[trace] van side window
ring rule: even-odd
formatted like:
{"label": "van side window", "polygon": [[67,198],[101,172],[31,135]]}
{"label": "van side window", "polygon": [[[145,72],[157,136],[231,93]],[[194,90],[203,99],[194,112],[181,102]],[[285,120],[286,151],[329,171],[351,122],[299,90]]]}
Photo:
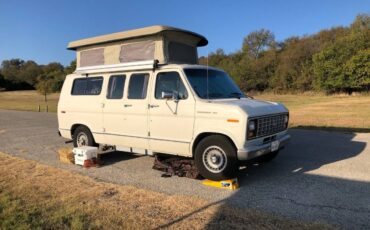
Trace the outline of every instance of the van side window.
{"label": "van side window", "polygon": [[124,88],[126,77],[125,75],[115,75],[110,77],[108,86],[107,99],[122,99],[124,90]]}
{"label": "van side window", "polygon": [[156,99],[162,99],[162,92],[169,93],[173,94],[176,98],[181,99],[185,99],[189,96],[188,95],[187,91],[181,79],[180,75],[176,72],[163,72],[158,74],[156,79],[155,96]]}
{"label": "van side window", "polygon": [[92,77],[90,78],[78,78],[74,80],[71,94],[74,95],[99,95],[101,92],[103,80],[103,77]]}
{"label": "van side window", "polygon": [[132,74],[130,78],[129,84],[128,95],[128,99],[144,99],[146,98],[147,90],[147,86],[149,78],[149,74]]}

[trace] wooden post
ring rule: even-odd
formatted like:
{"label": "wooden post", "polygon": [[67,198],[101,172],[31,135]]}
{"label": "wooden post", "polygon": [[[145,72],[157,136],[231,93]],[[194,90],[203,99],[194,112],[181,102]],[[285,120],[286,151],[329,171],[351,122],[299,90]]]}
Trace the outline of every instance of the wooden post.
{"label": "wooden post", "polygon": [[38,105],[38,112],[40,112],[41,108],[40,109],[40,105]]}
{"label": "wooden post", "polygon": [[46,111],[48,114],[48,105],[46,105]]}

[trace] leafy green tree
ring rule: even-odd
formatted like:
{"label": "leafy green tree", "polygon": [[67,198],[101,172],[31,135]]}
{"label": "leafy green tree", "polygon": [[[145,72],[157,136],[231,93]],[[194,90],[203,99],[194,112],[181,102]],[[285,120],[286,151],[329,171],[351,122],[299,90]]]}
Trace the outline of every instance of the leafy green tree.
{"label": "leafy green tree", "polygon": [[35,86],[37,77],[42,71],[40,66],[39,66],[33,61],[26,61],[19,59],[13,59],[9,60],[3,60],[1,67],[1,73],[7,83],[7,89],[31,89]]}
{"label": "leafy green tree", "polygon": [[264,29],[259,30],[251,32],[244,38],[241,50],[239,53],[240,57],[237,64],[238,70],[234,71],[239,74],[240,83],[239,84],[244,91],[250,91],[254,90],[261,91],[266,90],[269,86],[269,79],[275,71],[276,60],[276,56],[278,44],[275,40],[274,35],[271,31]]}
{"label": "leafy green tree", "polygon": [[4,78],[1,74],[0,72],[0,91],[2,91],[6,89],[6,83]]}
{"label": "leafy green tree", "polygon": [[36,62],[32,61],[26,61],[20,70],[19,75],[19,80],[28,84],[32,86],[35,86],[37,82],[37,78],[42,72],[42,68]]}
{"label": "leafy green tree", "polygon": [[55,62],[53,62],[46,65],[42,66],[42,74],[40,74],[37,78],[37,82],[36,89],[40,94],[44,95],[45,102],[47,102],[47,95],[54,92],[60,91],[61,88],[65,77],[64,68],[62,64]]}
{"label": "leafy green tree", "polygon": [[345,71],[344,66],[358,52],[367,48],[370,40],[368,21],[368,15],[359,15],[350,27],[339,27],[323,30],[316,34],[302,37],[291,37],[282,42],[276,42],[273,33],[264,29],[252,32],[245,37],[241,50],[227,55],[222,49],[218,49],[207,57],[200,58],[200,64],[208,64],[223,69],[229,73],[244,91],[258,90],[256,91],[273,90],[278,92],[295,91],[304,91],[316,89],[328,92],[346,91],[347,92],[354,90],[353,78],[345,73],[351,70],[348,63]]}
{"label": "leafy green tree", "polygon": [[39,76],[38,75],[36,89],[40,94],[44,95],[44,101],[47,102],[47,95],[48,95],[53,92],[53,88],[52,90],[54,79],[46,74],[43,74]]}
{"label": "leafy green tree", "polygon": [[312,63],[312,55],[316,52],[315,41],[312,37],[305,37],[301,38],[293,37],[284,41],[282,48],[279,52],[277,59],[277,63],[275,73],[271,78],[271,86],[276,92],[282,91],[286,91],[290,90],[297,91],[304,91],[312,89],[312,82],[313,76],[311,67]]}
{"label": "leafy green tree", "polygon": [[269,88],[269,80],[274,74],[276,69],[277,59],[277,51],[273,49],[261,53],[259,59],[247,59],[243,62],[248,66],[248,71],[244,73],[246,74],[242,88],[247,91],[251,91],[254,90],[259,91],[263,91]]}
{"label": "leafy green tree", "polygon": [[[43,75],[40,76],[46,76],[47,80],[48,78],[48,84],[50,84],[50,87],[52,92],[59,92],[63,84],[65,77],[64,67],[59,63],[53,62],[54,63],[50,63],[47,65],[43,66]],[[44,77],[40,79],[44,79],[45,77]]]}
{"label": "leafy green tree", "polygon": [[69,67],[68,65],[65,69],[65,74],[67,75],[73,73],[76,69],[76,58],[75,60],[71,61]]}
{"label": "leafy green tree", "polygon": [[201,64],[206,65],[213,66],[224,70],[240,85],[242,85],[245,80],[245,78],[248,66],[244,62],[243,58],[243,54],[240,52],[238,52],[227,55],[225,53],[222,49],[219,49],[215,51],[217,52],[211,53],[208,57],[208,61],[207,63],[207,58],[203,58],[200,62]]}
{"label": "leafy green tree", "polygon": [[23,64],[24,66],[24,61],[20,59],[12,59],[10,60],[5,60],[2,62],[1,69],[1,74],[3,75],[4,79],[9,80],[15,82],[19,82],[20,80],[19,73],[22,68]]}
{"label": "leafy green tree", "polygon": [[248,34],[244,39],[242,48],[243,52],[247,54],[252,58],[257,59],[264,50],[271,48],[275,48],[276,44],[274,35],[271,31],[264,29],[260,29],[262,30],[255,31]]}
{"label": "leafy green tree", "polygon": [[359,32],[368,31],[370,28],[370,15],[368,14],[359,14],[356,18],[354,22],[351,25],[351,29],[355,32]]}
{"label": "leafy green tree", "polygon": [[350,50],[345,44],[348,42],[344,41],[342,42],[338,42],[318,53],[314,55],[313,59],[314,65],[314,72],[316,76],[315,83],[317,89],[323,90],[329,93],[337,92],[344,89],[344,88],[348,88],[349,84],[344,77],[343,72],[343,64],[350,56],[350,54],[354,51]]}
{"label": "leafy green tree", "polygon": [[346,79],[349,79],[350,84],[351,82],[350,88],[357,91],[365,90],[368,91],[370,90],[370,49],[366,49],[368,50],[362,50],[360,51],[349,60],[347,62],[344,67],[344,75]]}
{"label": "leafy green tree", "polygon": [[329,93],[341,91],[350,93],[355,90],[359,90],[359,86],[356,83],[355,77],[348,75],[348,70],[345,69],[347,62],[352,62],[352,66],[355,59],[350,61],[359,51],[369,49],[370,47],[370,16],[362,15],[357,17],[355,21],[351,26],[348,33],[343,36],[338,38],[331,44],[313,56],[313,65],[315,76],[315,85],[317,89],[323,90]]}

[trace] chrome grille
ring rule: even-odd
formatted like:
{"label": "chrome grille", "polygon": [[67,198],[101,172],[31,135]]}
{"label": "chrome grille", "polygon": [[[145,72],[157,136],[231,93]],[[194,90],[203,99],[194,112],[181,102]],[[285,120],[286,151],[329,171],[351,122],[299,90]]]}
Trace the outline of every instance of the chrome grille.
{"label": "chrome grille", "polygon": [[276,115],[257,118],[257,132],[256,137],[260,137],[265,136],[272,134],[274,134],[282,131],[286,129],[286,125],[284,121],[285,114],[281,114],[283,115]]}

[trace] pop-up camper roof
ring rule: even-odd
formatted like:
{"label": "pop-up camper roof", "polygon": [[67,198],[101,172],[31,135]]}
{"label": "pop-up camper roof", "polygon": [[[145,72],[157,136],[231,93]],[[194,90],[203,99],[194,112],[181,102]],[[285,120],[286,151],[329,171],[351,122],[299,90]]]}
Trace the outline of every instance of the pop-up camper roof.
{"label": "pop-up camper roof", "polygon": [[76,50],[77,56],[77,67],[85,67],[117,64],[151,60],[158,60],[160,64],[171,63],[181,63],[196,64],[198,59],[197,51],[197,47],[208,45],[207,39],[203,36],[193,32],[166,26],[152,26],[143,28],[121,32],[105,35],[75,41],[68,43],[68,49],[72,50]]}

